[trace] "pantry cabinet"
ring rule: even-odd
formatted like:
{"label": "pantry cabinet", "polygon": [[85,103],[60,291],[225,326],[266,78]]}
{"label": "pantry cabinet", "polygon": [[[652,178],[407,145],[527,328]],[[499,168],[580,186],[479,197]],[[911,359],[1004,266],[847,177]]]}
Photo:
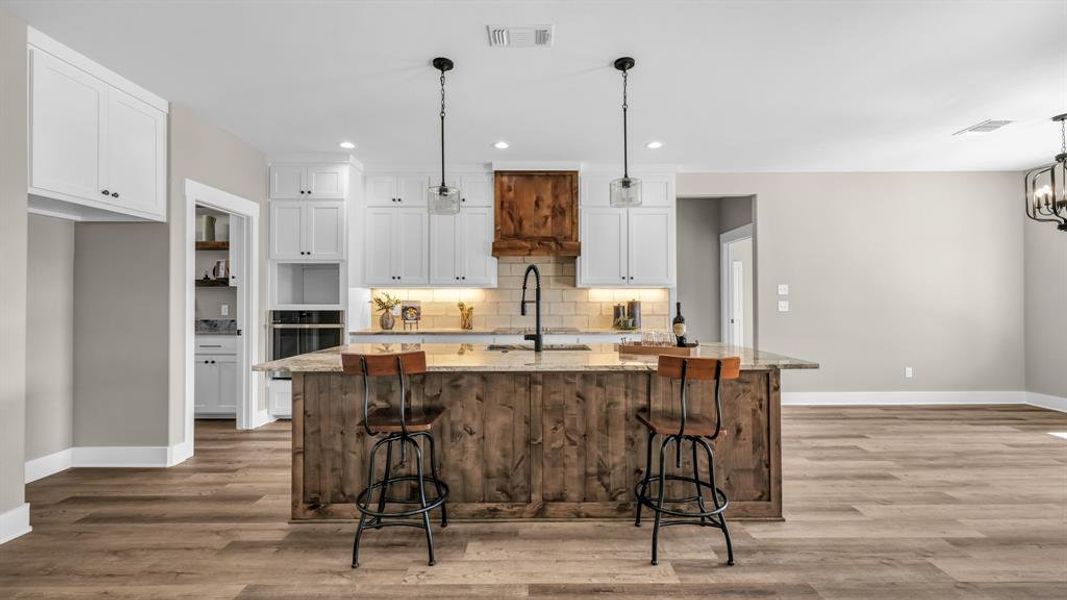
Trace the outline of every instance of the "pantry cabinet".
{"label": "pantry cabinet", "polygon": [[270,199],[312,199],[343,200],[346,196],[348,172],[346,164],[301,165],[276,164],[269,167]]}
{"label": "pantry cabinet", "polygon": [[165,102],[37,32],[30,29],[29,66],[29,211],[37,213],[89,221],[166,220],[167,106]]}
{"label": "pantry cabinet", "polygon": [[344,259],[345,239],[345,210],[343,201],[270,201],[270,258],[274,260],[320,260],[336,261]]}

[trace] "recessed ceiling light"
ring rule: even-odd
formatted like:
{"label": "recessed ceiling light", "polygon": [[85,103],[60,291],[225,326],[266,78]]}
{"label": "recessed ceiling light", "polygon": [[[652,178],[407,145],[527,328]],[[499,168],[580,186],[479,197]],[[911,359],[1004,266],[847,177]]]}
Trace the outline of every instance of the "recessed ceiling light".
{"label": "recessed ceiling light", "polygon": [[501,141],[494,142],[493,147],[501,150],[509,148],[510,144],[508,142],[501,140]]}
{"label": "recessed ceiling light", "polygon": [[356,145],[353,143],[348,141],[344,141],[339,143],[340,148],[351,150],[356,148]]}
{"label": "recessed ceiling light", "polygon": [[649,141],[645,146],[649,149],[658,149],[662,147],[663,143],[660,141]]}

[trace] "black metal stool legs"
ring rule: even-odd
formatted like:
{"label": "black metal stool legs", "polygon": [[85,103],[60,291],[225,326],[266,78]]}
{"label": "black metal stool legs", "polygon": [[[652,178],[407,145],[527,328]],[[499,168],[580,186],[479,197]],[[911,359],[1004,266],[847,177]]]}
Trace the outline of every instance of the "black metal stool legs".
{"label": "black metal stool legs", "polygon": [[[436,563],[432,531],[429,516],[430,511],[439,507],[442,509],[442,524],[448,524],[444,506],[448,495],[448,486],[438,478],[435,451],[432,435],[423,431],[413,434],[393,433],[377,441],[370,450],[367,465],[367,486],[357,497],[355,504],[361,514],[353,544],[352,568],[358,568],[360,544],[365,529],[379,529],[390,526],[406,526],[424,529],[428,548],[428,563],[431,567]],[[415,475],[394,475],[392,461],[394,443],[399,444],[402,457],[406,457],[406,443],[414,447]],[[390,488],[400,482],[415,482],[419,497],[414,500],[408,498],[400,499],[388,497]],[[419,437],[428,437],[430,448],[430,477],[425,476],[422,449],[418,442]],[[377,451],[384,445],[386,446],[386,464],[382,480],[375,481]],[[417,504],[416,508],[387,512],[387,503],[413,504]],[[426,483],[433,483],[437,493],[436,497],[428,498],[426,492]],[[375,510],[370,507],[376,489],[378,496]],[[417,522],[406,517],[421,516]],[[395,520],[384,521],[387,518],[400,518]]]}
{"label": "black metal stool legs", "polygon": [[[657,565],[659,556],[658,547],[660,528],[685,524],[718,528],[723,532],[727,551],[727,565],[735,564],[731,538],[724,513],[729,503],[725,494],[717,485],[713,450],[707,440],[701,436],[681,435],[667,435],[662,438],[659,449],[659,472],[652,475],[652,443],[656,434],[649,432],[649,447],[646,457],[646,472],[636,486],[637,514],[635,524],[639,526],[642,507],[647,507],[655,513],[652,541],[651,564]],[[672,442],[679,456],[685,442],[691,443],[691,476],[666,473],[666,455]],[[675,481],[692,484],[693,495],[679,498],[666,498],[666,487],[670,481]],[[705,481],[700,474],[698,444],[702,447],[707,457],[709,478]],[[711,492],[712,506],[708,506],[704,497],[705,492]],[[667,505],[696,505],[696,509],[686,510],[686,506],[678,507]],[[656,486],[655,495],[649,495],[652,484]],[[664,519],[663,514],[678,518]]]}

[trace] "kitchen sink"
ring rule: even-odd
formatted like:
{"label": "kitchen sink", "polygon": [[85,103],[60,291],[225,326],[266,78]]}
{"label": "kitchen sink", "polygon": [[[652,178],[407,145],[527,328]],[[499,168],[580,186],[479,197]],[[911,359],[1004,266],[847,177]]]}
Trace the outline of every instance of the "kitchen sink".
{"label": "kitchen sink", "polygon": [[[582,344],[543,344],[543,351],[590,351],[592,350],[588,345]],[[533,344],[492,344],[487,346],[488,351],[497,351],[501,352],[516,351],[533,351]]]}

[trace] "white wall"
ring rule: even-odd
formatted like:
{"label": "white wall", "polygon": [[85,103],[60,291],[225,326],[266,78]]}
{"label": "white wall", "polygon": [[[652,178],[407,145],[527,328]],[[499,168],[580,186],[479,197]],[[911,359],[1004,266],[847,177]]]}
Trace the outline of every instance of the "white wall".
{"label": "white wall", "polygon": [[25,457],[28,461],[68,449],[73,444],[74,226],[72,221],[30,214],[28,230],[26,381],[26,444]]}
{"label": "white wall", "polygon": [[28,525],[28,514],[24,506],[24,495],[26,359],[27,188],[27,118],[26,24],[0,7],[0,341],[0,360],[4,373],[0,380],[0,504],[0,541],[25,532]]}
{"label": "white wall", "polygon": [[[784,373],[787,391],[869,391],[1024,390],[1023,341],[1023,246],[1018,172],[979,172],[969,173],[765,173],[739,174],[685,173],[678,175],[677,188],[680,197],[757,195],[757,286],[758,340],[759,348],[819,361],[820,370]],[[776,313],[776,285],[790,283],[791,313]],[[903,378],[904,366],[914,367],[914,379]]]}

